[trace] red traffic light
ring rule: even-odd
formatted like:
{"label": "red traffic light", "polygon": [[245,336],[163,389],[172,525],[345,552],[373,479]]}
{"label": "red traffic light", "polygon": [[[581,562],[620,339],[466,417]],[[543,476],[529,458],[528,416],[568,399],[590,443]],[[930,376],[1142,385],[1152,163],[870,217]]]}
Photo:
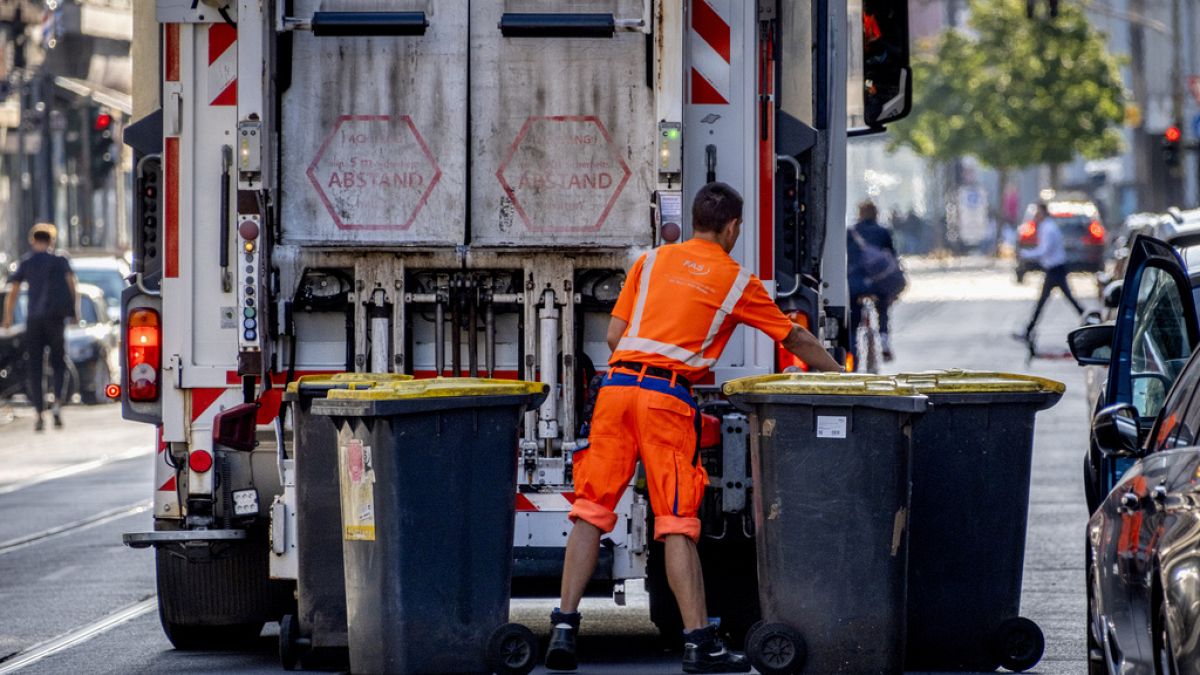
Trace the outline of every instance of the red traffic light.
{"label": "red traffic light", "polygon": [[1164,137],[1167,142],[1171,143],[1175,143],[1180,141],[1182,137],[1182,133],[1179,127],[1175,126],[1170,126],[1164,133]]}
{"label": "red traffic light", "polygon": [[96,115],[94,123],[94,130],[99,131],[104,131],[110,128],[112,121],[112,116],[107,113],[101,112]]}

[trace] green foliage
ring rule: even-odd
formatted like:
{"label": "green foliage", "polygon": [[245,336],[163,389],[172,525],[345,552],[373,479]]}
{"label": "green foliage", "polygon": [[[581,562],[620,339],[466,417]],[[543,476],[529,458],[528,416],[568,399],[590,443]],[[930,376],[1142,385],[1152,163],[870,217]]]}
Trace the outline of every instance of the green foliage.
{"label": "green foliage", "polygon": [[893,126],[894,143],[911,147],[917,154],[939,161],[970,155],[1000,171],[1040,164],[1068,163],[1076,153],[1094,159],[1119,153],[1125,105],[1118,60],[1107,51],[1105,37],[1091,26],[1081,8],[1074,3],[1062,3],[1058,19],[1026,19],[1024,0],[971,0],[970,32],[949,29],[929,44],[914,50],[914,105],[911,117]]}

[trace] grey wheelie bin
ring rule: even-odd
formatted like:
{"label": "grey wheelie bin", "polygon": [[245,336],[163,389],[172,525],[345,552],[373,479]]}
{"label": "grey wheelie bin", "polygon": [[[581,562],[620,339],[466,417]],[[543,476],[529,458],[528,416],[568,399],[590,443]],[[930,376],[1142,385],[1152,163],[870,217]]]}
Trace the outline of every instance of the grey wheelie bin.
{"label": "grey wheelie bin", "polygon": [[1034,622],[1019,616],[1036,412],[1052,407],[1065,391],[1061,383],[1024,375],[957,371],[899,374],[897,380],[928,396],[930,411],[913,422],[913,490],[910,517],[907,662],[909,670],[994,670],[998,665],[1017,672],[1031,668],[1040,660],[1044,647],[1043,633]]}
{"label": "grey wheelie bin", "polygon": [[910,430],[914,419],[926,409],[926,398],[888,377],[829,374],[812,375],[796,374],[744,378],[727,383],[723,389],[733,404],[749,413],[760,600],[764,619],[747,634],[747,651],[757,669],[765,674],[901,673],[904,665],[905,599],[910,479]]}
{"label": "grey wheelie bin", "polygon": [[338,429],[338,464],[351,672],[360,673],[528,673],[536,663],[537,644],[528,628],[508,623],[515,510],[518,427],[523,413],[545,399],[545,384],[463,377],[391,383],[366,390],[335,390],[312,404],[312,414],[329,415]]}
{"label": "grey wheelie bin", "polygon": [[330,390],[374,387],[381,383],[410,380],[413,376],[401,374],[338,373],[304,376],[289,384],[281,398],[290,411],[293,431],[291,449],[295,469],[296,521],[298,546],[297,614],[284,616],[280,621],[279,652],[283,668],[293,670],[311,655],[322,665],[344,663],[347,645],[346,611],[339,511],[340,497],[337,473],[337,430],[328,417],[311,415],[311,404],[315,399],[324,398]]}

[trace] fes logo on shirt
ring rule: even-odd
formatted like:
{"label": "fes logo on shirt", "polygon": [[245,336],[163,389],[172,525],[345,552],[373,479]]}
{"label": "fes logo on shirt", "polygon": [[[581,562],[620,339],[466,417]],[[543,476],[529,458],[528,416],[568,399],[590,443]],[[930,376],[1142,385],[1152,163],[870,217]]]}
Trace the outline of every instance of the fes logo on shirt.
{"label": "fes logo on shirt", "polygon": [[692,260],[685,260],[683,263],[684,268],[692,274],[699,276],[707,275],[711,270],[709,266]]}

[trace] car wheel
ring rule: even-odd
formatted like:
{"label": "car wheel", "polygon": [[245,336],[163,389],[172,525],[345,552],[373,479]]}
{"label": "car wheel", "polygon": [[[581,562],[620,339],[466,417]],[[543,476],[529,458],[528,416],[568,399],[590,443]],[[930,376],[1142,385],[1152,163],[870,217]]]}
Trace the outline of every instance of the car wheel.
{"label": "car wheel", "polygon": [[1157,609],[1154,630],[1155,663],[1157,675],[1177,675],[1178,671],[1175,662],[1174,651],[1167,620],[1167,609],[1165,601],[1160,597],[1157,602]]}

